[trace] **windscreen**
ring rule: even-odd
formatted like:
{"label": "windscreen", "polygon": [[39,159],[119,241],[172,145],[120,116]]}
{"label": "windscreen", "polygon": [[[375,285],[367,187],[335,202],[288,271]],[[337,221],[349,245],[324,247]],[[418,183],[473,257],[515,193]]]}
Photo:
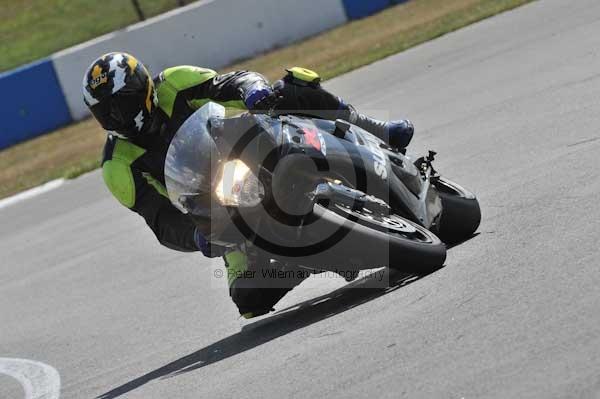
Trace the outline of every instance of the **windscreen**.
{"label": "windscreen", "polygon": [[210,134],[210,124],[217,120],[225,117],[225,107],[214,103],[208,103],[191,115],[179,129],[171,142],[167,153],[165,165],[165,182],[169,197],[174,206],[184,213],[189,213],[201,216],[209,216],[211,204],[211,197],[221,162],[220,155]]}

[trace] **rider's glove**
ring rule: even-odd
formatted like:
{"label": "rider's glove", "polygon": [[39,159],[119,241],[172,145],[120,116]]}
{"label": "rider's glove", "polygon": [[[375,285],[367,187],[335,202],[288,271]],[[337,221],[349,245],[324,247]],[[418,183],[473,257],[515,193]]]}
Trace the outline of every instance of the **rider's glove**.
{"label": "rider's glove", "polygon": [[257,111],[269,111],[276,105],[279,99],[277,95],[270,86],[262,82],[257,82],[247,90],[244,98],[244,102],[248,110],[252,112]]}
{"label": "rider's glove", "polygon": [[194,234],[194,240],[198,249],[202,252],[205,257],[213,258],[223,256],[224,249],[218,246],[215,246],[209,243],[199,231],[198,229],[195,229]]}

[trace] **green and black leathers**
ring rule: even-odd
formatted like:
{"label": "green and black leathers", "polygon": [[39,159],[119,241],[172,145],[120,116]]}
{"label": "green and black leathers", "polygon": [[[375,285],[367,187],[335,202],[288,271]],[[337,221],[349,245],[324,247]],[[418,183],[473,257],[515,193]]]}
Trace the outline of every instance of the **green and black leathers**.
{"label": "green and black leathers", "polygon": [[[198,251],[195,223],[171,204],[165,189],[164,165],[169,143],[178,129],[191,114],[210,101],[220,103],[231,113],[247,111],[244,102],[248,88],[257,83],[270,84],[258,73],[242,71],[219,75],[212,70],[190,66],[180,66],[165,70],[154,80],[158,99],[158,106],[152,122],[150,132],[132,139],[124,139],[113,135],[108,137],[102,162],[103,174],[106,184],[115,197],[125,206],[143,217],[162,245],[180,251]],[[330,119],[351,117],[351,108],[339,98],[321,88],[317,73],[301,68],[292,68],[285,78],[275,83],[274,88],[280,98],[277,110],[283,113],[294,113],[309,114]],[[266,288],[264,284],[257,284],[246,276],[246,270],[258,273],[269,267],[268,260],[261,265],[258,257],[238,251],[230,251],[223,256],[227,266],[231,297],[243,316],[249,317],[266,312],[288,291],[301,281],[272,283],[273,288]]]}
{"label": "green and black leathers", "polygon": [[264,77],[257,73],[243,71],[220,75],[212,70],[190,66],[180,66],[165,70],[155,80],[158,106],[151,131],[146,135],[130,140],[120,138],[115,135],[109,135],[105,147],[102,161],[103,177],[108,188],[121,204],[141,215],[155,234],[160,243],[170,248],[182,251],[198,251],[194,238],[195,228],[191,220],[172,206],[167,196],[164,179],[164,163],[170,140],[181,125],[192,113],[209,101],[218,102],[233,112],[245,111],[245,107],[242,100],[246,89],[256,81],[267,81]]}

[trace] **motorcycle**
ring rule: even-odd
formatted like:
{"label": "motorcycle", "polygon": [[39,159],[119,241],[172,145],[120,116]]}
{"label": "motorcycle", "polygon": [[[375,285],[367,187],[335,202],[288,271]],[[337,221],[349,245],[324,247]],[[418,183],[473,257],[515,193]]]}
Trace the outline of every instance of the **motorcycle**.
{"label": "motorcycle", "polygon": [[190,216],[209,242],[218,246],[251,248],[284,265],[294,265],[318,271],[361,270],[384,266],[415,274],[426,274],[441,267],[446,259],[446,245],[465,240],[477,230],[481,217],[479,204],[474,194],[454,182],[439,175],[433,166],[435,152],[414,160],[363,129],[342,120],[333,121],[298,115],[248,114],[227,118],[223,106],[209,102],[190,116],[178,130],[168,149],[165,166],[165,182],[170,201],[182,212]]}

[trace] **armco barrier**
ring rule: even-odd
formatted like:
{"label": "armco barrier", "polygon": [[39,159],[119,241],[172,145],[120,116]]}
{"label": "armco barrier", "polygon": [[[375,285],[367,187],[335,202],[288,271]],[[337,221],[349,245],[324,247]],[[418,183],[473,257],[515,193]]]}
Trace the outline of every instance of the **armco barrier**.
{"label": "armco barrier", "polygon": [[190,64],[212,68],[219,68],[238,60],[304,38],[345,23],[347,19],[341,0],[215,0],[196,3],[173,11],[156,18],[113,33],[56,54],[52,57],[55,68],[73,119],[81,119],[89,114],[82,101],[81,86],[83,72],[96,57],[110,51],[124,51],[132,53],[148,66],[152,73],[157,73],[169,66]]}
{"label": "armco barrier", "polygon": [[60,86],[57,79],[52,63],[48,58],[22,67],[17,69],[0,74],[0,92],[2,96],[0,103],[0,149],[4,149],[17,143],[44,133],[71,122],[71,118]]}

